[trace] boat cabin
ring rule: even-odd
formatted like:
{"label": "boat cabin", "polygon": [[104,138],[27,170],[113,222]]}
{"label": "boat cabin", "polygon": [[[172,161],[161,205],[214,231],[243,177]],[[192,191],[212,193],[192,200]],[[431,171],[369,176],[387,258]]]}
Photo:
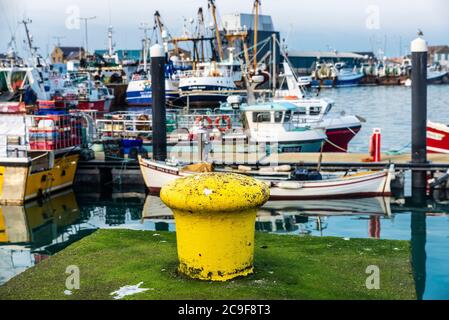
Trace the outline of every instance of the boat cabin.
{"label": "boat cabin", "polygon": [[277,127],[285,127],[285,130],[289,130],[295,128],[289,124],[291,124],[293,114],[297,108],[295,105],[287,102],[275,102],[271,103],[266,103],[262,104],[241,106],[241,110],[243,114],[244,123],[244,127],[249,129],[270,128],[274,129]]}

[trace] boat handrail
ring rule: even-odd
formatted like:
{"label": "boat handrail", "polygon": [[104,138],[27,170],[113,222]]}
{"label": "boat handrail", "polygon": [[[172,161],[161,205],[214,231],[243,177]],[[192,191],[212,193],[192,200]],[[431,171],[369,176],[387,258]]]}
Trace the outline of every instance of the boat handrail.
{"label": "boat handrail", "polygon": [[192,70],[180,71],[179,70],[175,77],[179,79],[184,78],[189,78],[208,77],[231,77],[233,76],[233,72],[229,70],[215,69],[217,70],[209,69],[205,69],[201,70]]}

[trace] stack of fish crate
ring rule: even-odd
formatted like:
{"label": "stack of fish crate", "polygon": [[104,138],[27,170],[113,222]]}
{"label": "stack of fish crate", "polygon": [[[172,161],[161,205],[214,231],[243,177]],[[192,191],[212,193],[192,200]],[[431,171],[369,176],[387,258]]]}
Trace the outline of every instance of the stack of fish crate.
{"label": "stack of fish crate", "polygon": [[74,115],[64,114],[46,114],[48,115],[36,116],[33,117],[33,125],[29,129],[30,150],[35,151],[52,151],[60,149],[70,148],[81,144],[82,134],[81,122],[80,118]]}

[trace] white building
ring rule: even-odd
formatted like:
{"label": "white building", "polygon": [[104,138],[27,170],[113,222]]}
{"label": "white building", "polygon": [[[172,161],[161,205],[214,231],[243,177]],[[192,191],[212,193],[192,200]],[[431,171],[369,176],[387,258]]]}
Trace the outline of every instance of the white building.
{"label": "white building", "polygon": [[[235,13],[233,14],[222,15],[222,24],[223,28],[230,32],[235,31],[254,30],[254,24],[255,14]],[[264,32],[262,31],[271,32],[275,32],[273,22],[271,16],[265,15],[259,15],[258,26],[258,30]]]}

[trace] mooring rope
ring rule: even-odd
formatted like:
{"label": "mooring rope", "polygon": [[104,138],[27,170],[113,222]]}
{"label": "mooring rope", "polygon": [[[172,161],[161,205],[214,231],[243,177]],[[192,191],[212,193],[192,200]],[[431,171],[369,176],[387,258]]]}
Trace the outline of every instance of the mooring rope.
{"label": "mooring rope", "polygon": [[326,142],[327,143],[336,148],[342,151],[342,152],[346,152],[344,153],[348,152],[348,150],[341,147],[333,143],[333,142],[326,138],[325,140]]}
{"label": "mooring rope", "polygon": [[391,150],[384,153],[387,155],[397,155],[401,154],[404,150],[411,147],[411,142],[410,142],[401,148],[397,150]]}

